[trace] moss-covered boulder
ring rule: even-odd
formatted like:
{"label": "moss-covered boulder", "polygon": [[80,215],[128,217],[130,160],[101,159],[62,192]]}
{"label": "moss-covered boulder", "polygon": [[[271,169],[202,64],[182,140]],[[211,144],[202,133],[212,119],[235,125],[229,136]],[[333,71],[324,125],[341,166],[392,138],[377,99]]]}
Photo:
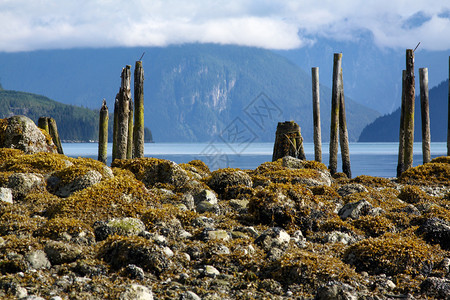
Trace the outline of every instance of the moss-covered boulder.
{"label": "moss-covered boulder", "polygon": [[36,125],[30,118],[23,116],[13,116],[6,119],[0,119],[0,148],[8,148],[19,149],[23,151],[27,154],[42,152],[57,153],[57,149],[50,136],[36,126]]}

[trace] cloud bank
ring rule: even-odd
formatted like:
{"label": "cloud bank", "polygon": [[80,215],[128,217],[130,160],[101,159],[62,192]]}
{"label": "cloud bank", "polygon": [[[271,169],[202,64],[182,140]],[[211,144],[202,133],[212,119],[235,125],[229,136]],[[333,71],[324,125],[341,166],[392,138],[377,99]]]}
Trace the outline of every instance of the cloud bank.
{"label": "cloud bank", "polygon": [[277,0],[208,0],[196,0],[192,1],[178,0],[57,0],[2,0],[0,4],[0,51],[10,52],[43,49],[60,49],[78,47],[153,46],[198,42],[205,43],[234,44],[272,49],[292,49],[306,46],[323,37],[331,39],[357,41],[361,33],[372,35],[375,43],[382,48],[412,48],[420,41],[421,47],[430,50],[450,50],[450,1],[438,0],[434,1],[424,0],[379,0],[375,1],[347,0]]}

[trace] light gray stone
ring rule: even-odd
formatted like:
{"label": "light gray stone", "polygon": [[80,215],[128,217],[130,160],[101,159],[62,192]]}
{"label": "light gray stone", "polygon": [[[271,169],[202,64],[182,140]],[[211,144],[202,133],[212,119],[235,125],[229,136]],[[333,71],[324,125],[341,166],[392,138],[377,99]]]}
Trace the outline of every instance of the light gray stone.
{"label": "light gray stone", "polygon": [[5,188],[1,187],[0,190],[0,201],[2,202],[11,203],[12,205],[13,201],[13,197],[12,190],[9,188]]}
{"label": "light gray stone", "polygon": [[152,291],[147,287],[142,285],[136,284],[132,284],[128,286],[127,286],[125,291],[121,294],[119,299],[122,300],[152,300],[154,299]]}

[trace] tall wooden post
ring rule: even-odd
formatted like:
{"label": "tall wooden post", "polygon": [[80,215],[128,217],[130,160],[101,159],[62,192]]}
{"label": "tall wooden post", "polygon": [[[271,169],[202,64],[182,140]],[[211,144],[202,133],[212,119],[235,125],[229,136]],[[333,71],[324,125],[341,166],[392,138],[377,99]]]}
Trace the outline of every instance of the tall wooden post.
{"label": "tall wooden post", "polygon": [[99,117],[99,132],[98,153],[98,160],[106,164],[107,160],[107,156],[108,134],[108,128],[109,114],[105,99],[103,99],[102,108],[101,106]]}
{"label": "tall wooden post", "polygon": [[330,155],[329,162],[329,168],[332,175],[337,172],[337,165],[338,143],[338,126],[339,120],[340,82],[339,84],[340,78],[341,65],[342,57],[342,53],[334,53],[333,74],[332,98],[331,105],[332,103],[331,113],[330,135],[329,154]]}
{"label": "tall wooden post", "polygon": [[449,77],[448,94],[448,121],[447,138],[447,156],[450,156],[450,55],[449,57]]}
{"label": "tall wooden post", "polygon": [[314,137],[314,145],[315,161],[322,162],[322,150],[321,135],[320,112],[320,99],[319,76],[319,67],[312,67],[312,85],[313,107],[313,115]]}
{"label": "tall wooden post", "polygon": [[118,115],[118,124],[117,147],[117,159],[126,159],[127,157],[128,128],[129,108],[129,102],[131,99],[131,95],[130,82],[131,76],[130,72],[131,66],[127,65],[126,67],[122,69],[121,80],[121,87],[119,92]]}
{"label": "tall wooden post", "polygon": [[129,103],[129,107],[128,126],[128,131],[127,150],[127,156],[126,154],[127,159],[131,159],[133,156],[133,117],[134,107],[132,99],[130,97]]}
{"label": "tall wooden post", "polygon": [[57,126],[56,122],[53,118],[49,118],[48,120],[49,132],[50,136],[51,136],[54,143],[57,148],[57,150],[59,154],[64,154]]}
{"label": "tall wooden post", "polygon": [[422,146],[423,164],[427,163],[431,161],[431,153],[430,146],[431,142],[430,131],[429,103],[428,77],[428,68],[420,68],[419,71],[420,88],[421,108],[422,133]]}
{"label": "tall wooden post", "polygon": [[402,85],[401,106],[400,122],[399,141],[398,161],[397,170],[397,177],[400,177],[404,170],[404,157],[405,151],[404,147],[405,137],[405,131],[404,133],[405,124],[404,119],[406,102],[405,104],[405,86],[406,74],[406,70],[402,70]]}
{"label": "tall wooden post", "polygon": [[135,108],[134,119],[134,123],[133,138],[134,148],[133,157],[140,158],[144,157],[144,71],[142,65],[142,61],[136,61],[134,75],[134,104]]}
{"label": "tall wooden post", "polygon": [[114,161],[118,156],[117,152],[118,150],[118,131],[119,123],[118,119],[119,103],[119,92],[116,96],[114,104],[114,108],[113,127],[113,136],[112,155],[112,161]]}
{"label": "tall wooden post", "polygon": [[302,138],[299,125],[293,121],[288,121],[284,122],[279,122],[277,126],[276,134],[273,153],[272,161],[275,161],[285,156],[290,156],[304,160],[306,159],[303,146],[303,138]]}
{"label": "tall wooden post", "polygon": [[343,73],[341,68],[340,75],[340,86],[339,91],[340,89],[339,106],[339,138],[341,151],[342,161],[342,169],[349,179],[352,177],[351,172],[350,159],[349,142],[348,137],[348,133],[346,121],[345,102],[344,94],[343,81]]}
{"label": "tall wooden post", "polygon": [[414,122],[415,88],[414,63],[414,51],[411,49],[406,49],[406,67],[405,90],[405,116],[404,114],[405,122],[405,146],[404,167],[406,171],[413,166],[413,154],[414,132]]}

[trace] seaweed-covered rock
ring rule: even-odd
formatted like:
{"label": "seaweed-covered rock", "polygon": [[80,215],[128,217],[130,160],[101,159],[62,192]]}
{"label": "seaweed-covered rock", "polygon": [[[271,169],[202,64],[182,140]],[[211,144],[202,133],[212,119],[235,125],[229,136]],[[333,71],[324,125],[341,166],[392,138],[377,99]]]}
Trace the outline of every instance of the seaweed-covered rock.
{"label": "seaweed-covered rock", "polygon": [[356,289],[349,285],[341,282],[331,281],[318,289],[314,299],[317,300],[355,300],[359,299]]}
{"label": "seaweed-covered rock", "polygon": [[255,221],[265,224],[269,224],[282,227],[292,224],[296,224],[301,217],[307,217],[311,211],[317,204],[311,191],[303,186],[302,185],[280,184],[272,184],[263,189],[259,189],[251,199],[248,205],[248,211]]}
{"label": "seaweed-covered rock", "polygon": [[28,193],[36,191],[44,191],[46,186],[45,181],[42,175],[38,174],[28,173],[16,173],[11,175],[8,179],[8,186],[12,191],[13,195],[13,199],[20,199],[27,195]]}
{"label": "seaweed-covered rock", "polygon": [[57,265],[60,264],[73,262],[80,258],[81,258],[85,255],[83,252],[83,248],[77,245],[59,241],[49,241],[45,246],[44,250],[50,262]]}
{"label": "seaweed-covered rock", "polygon": [[361,216],[370,215],[376,215],[380,213],[380,211],[372,206],[367,200],[360,200],[360,201],[352,203],[348,203],[341,208],[338,213],[340,217],[344,220],[348,218],[357,219]]}
{"label": "seaweed-covered rock", "polygon": [[284,249],[288,247],[290,240],[290,235],[286,231],[281,228],[277,227],[273,227],[266,230],[257,238],[255,240],[255,244],[261,246],[264,250],[268,251],[275,247],[277,248]]}
{"label": "seaweed-covered rock", "polygon": [[450,280],[445,278],[443,278],[429,277],[422,282],[420,286],[421,290],[426,296],[431,297],[435,297],[439,299],[449,299],[450,293]]}
{"label": "seaweed-covered rock", "polygon": [[141,237],[130,237],[112,236],[107,239],[100,250],[99,257],[111,265],[115,269],[119,269],[128,265],[133,264],[142,268],[146,271],[159,275],[170,270],[173,266],[172,262],[165,252],[156,244],[151,241]]}
{"label": "seaweed-covered rock", "polygon": [[393,275],[401,273],[416,275],[421,273],[424,266],[442,259],[442,253],[424,242],[424,241],[413,236],[407,237],[397,236],[389,233],[376,238],[371,238],[365,239],[354,244],[347,248],[344,254],[344,261],[356,267],[357,272],[365,271],[371,274],[380,274]]}
{"label": "seaweed-covered rock", "polygon": [[432,244],[440,244],[441,248],[446,250],[450,250],[450,223],[444,220],[434,217],[427,219],[419,228],[417,233],[422,234],[425,240]]}
{"label": "seaweed-covered rock", "polygon": [[149,188],[157,184],[166,184],[174,186],[176,188],[180,188],[187,184],[191,179],[186,171],[182,169],[179,165],[172,161],[153,158],[134,158],[136,159],[120,160],[116,160],[110,165],[113,167],[121,168],[132,172],[138,180],[142,181]]}
{"label": "seaweed-covered rock", "polygon": [[[104,223],[104,226],[107,226],[110,230],[112,234],[116,234],[124,236],[136,236],[145,230],[145,226],[143,222],[136,218],[124,217],[126,218],[116,218]],[[97,231],[97,226],[96,231]]]}
{"label": "seaweed-covered rock", "polygon": [[50,136],[36,126],[36,125],[30,118],[23,116],[13,116],[6,119],[0,119],[0,148],[10,148],[19,149],[23,151],[27,154],[42,152],[57,153],[57,149]]}
{"label": "seaweed-covered rock", "polygon": [[311,186],[318,186],[323,185],[330,186],[332,177],[325,165],[319,162],[313,161],[309,161],[303,160],[289,156],[282,157],[282,166],[289,169],[309,169],[318,171],[320,175],[316,178],[305,178],[303,184]]}
{"label": "seaweed-covered rock", "polygon": [[450,164],[442,162],[431,162],[412,168],[408,169],[407,171],[403,172],[399,179],[399,183],[429,185],[448,184],[450,176]]}
{"label": "seaweed-covered rock", "polygon": [[250,176],[241,170],[229,168],[221,169],[212,172],[211,177],[208,182],[208,186],[212,188],[216,192],[220,195],[224,193],[227,187],[241,185],[248,187],[252,187],[252,181]]}
{"label": "seaweed-covered rock", "polygon": [[348,184],[342,185],[337,191],[338,194],[342,197],[355,193],[368,192],[367,188],[365,188],[362,184],[354,183],[350,183]]}

